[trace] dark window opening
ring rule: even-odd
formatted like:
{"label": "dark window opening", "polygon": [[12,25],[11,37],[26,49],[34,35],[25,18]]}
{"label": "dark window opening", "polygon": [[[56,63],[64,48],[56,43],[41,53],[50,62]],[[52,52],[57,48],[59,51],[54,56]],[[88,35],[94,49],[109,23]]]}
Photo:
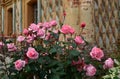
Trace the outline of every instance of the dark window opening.
{"label": "dark window opening", "polygon": [[27,23],[28,27],[31,23],[36,23],[37,25],[37,13],[38,15],[37,8],[37,0],[32,0],[34,1],[31,0],[27,5],[27,13],[28,11],[27,16]]}
{"label": "dark window opening", "polygon": [[11,35],[13,31],[12,27],[13,15],[13,10],[14,9],[10,8],[8,10],[8,14],[7,18],[8,16],[7,23],[7,35]]}

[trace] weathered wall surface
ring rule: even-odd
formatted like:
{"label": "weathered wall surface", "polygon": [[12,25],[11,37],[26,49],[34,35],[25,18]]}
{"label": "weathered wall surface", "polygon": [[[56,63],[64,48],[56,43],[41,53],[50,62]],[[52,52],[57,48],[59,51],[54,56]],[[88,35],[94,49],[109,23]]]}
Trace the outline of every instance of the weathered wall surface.
{"label": "weathered wall surface", "polygon": [[74,27],[77,32],[77,34],[79,34],[81,30],[80,25],[83,21],[84,22],[86,23],[86,26],[83,31],[82,34],[87,41],[89,42],[93,42],[94,38],[94,29],[92,19],[94,18],[92,17],[93,7],[92,8],[93,1],[91,0],[64,0],[67,1],[63,3],[65,3],[65,9],[67,14],[65,22],[67,24],[69,24]]}

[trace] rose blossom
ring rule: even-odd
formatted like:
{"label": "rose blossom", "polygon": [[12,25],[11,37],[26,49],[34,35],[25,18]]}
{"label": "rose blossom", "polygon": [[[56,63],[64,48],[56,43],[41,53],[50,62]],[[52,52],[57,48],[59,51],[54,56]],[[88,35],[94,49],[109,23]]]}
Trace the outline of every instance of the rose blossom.
{"label": "rose blossom", "polygon": [[37,33],[37,36],[40,36],[40,38],[44,38],[45,36],[45,30],[41,29],[39,29]]}
{"label": "rose blossom", "polygon": [[50,33],[47,33],[45,37],[45,40],[49,40],[51,35]]}
{"label": "rose blossom", "polygon": [[33,59],[37,59],[39,57],[39,53],[34,49],[35,48],[29,47],[27,53],[26,54],[28,58]]}
{"label": "rose blossom", "polygon": [[28,35],[28,32],[30,32],[26,29],[24,29],[23,32],[23,34]]}
{"label": "rose blossom", "polygon": [[86,70],[86,75],[89,76],[94,76],[96,73],[96,69],[93,65],[89,64],[88,66],[87,64],[84,68],[85,72]]}
{"label": "rose blossom", "polygon": [[42,25],[44,24],[40,22],[39,24],[38,22],[37,26],[41,27],[39,28],[44,27]]}
{"label": "rose blossom", "polygon": [[104,63],[103,67],[104,69],[108,68],[108,69],[113,67],[114,65],[114,61],[110,58],[108,58]]}
{"label": "rose blossom", "polygon": [[29,35],[28,34],[27,40],[26,38],[27,43],[32,43],[34,39],[34,36],[32,35],[33,36]]}
{"label": "rose blossom", "polygon": [[69,34],[70,32],[70,26],[68,25],[63,25],[61,29],[60,28],[60,32],[62,32],[64,34]]}
{"label": "rose blossom", "polygon": [[74,39],[77,44],[83,44],[84,42],[84,41],[80,36],[76,36],[75,39]]}
{"label": "rose blossom", "polygon": [[25,37],[23,36],[18,36],[17,41],[21,42],[25,40]]}
{"label": "rose blossom", "polygon": [[15,43],[9,43],[8,45],[7,43],[7,47],[9,52],[16,51],[17,49],[15,45],[13,44]]}
{"label": "rose blossom", "polygon": [[48,22],[44,22],[43,24],[43,28],[47,29],[51,28],[50,23]]}
{"label": "rose blossom", "polygon": [[24,67],[25,67],[25,61],[20,59],[14,62],[15,66],[15,69],[19,71]]}
{"label": "rose blossom", "polygon": [[33,32],[35,32],[39,30],[39,26],[33,23],[29,26],[29,29],[33,30]]}
{"label": "rose blossom", "polygon": [[4,45],[4,43],[2,42],[0,42],[0,50]]}
{"label": "rose blossom", "polygon": [[74,29],[70,27],[69,33],[72,34],[76,33],[75,32],[75,30]]}
{"label": "rose blossom", "polygon": [[50,20],[50,26],[56,26],[57,24],[56,20],[52,20],[51,22]]}
{"label": "rose blossom", "polygon": [[103,52],[100,48],[94,47],[93,46],[91,53],[90,51],[90,55],[93,59],[94,58],[100,61],[101,61],[101,58],[104,57],[104,53]]}

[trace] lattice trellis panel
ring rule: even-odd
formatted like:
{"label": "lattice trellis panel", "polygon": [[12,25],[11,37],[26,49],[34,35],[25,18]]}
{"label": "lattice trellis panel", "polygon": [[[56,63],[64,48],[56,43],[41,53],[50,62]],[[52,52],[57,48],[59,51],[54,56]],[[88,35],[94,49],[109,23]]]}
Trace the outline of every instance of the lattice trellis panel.
{"label": "lattice trellis panel", "polygon": [[112,49],[116,46],[114,45],[118,38],[118,34],[119,20],[119,11],[118,13],[119,9],[119,0],[94,0],[94,17],[95,33],[95,38],[96,42],[99,46],[104,48],[104,47],[108,49]]}
{"label": "lattice trellis panel", "polygon": [[57,20],[58,24],[59,24],[63,22],[63,4],[62,0],[41,0],[41,20],[42,22],[49,21],[53,19]]}

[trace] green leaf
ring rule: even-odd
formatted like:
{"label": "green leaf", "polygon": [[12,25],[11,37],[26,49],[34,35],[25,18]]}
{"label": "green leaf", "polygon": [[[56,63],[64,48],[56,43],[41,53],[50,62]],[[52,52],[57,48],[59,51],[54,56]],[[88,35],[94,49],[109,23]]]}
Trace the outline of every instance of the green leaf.
{"label": "green leaf", "polygon": [[59,79],[61,78],[57,75],[54,75],[53,78],[55,79]]}
{"label": "green leaf", "polygon": [[114,59],[115,64],[120,65],[120,62],[116,59]]}
{"label": "green leaf", "polygon": [[51,48],[49,52],[50,52],[50,54],[56,53],[58,51],[54,48]]}
{"label": "green leaf", "polygon": [[38,59],[38,63],[42,64],[43,62],[43,57],[41,57]]}
{"label": "green leaf", "polygon": [[117,76],[113,78],[115,79],[119,79],[120,79],[120,78],[117,77]]}
{"label": "green leaf", "polygon": [[37,51],[43,50],[43,47],[40,45],[39,45],[35,47]]}
{"label": "green leaf", "polygon": [[77,48],[77,44],[73,42],[72,44],[73,48]]}
{"label": "green leaf", "polygon": [[3,79],[9,79],[7,75],[3,75],[2,78]]}
{"label": "green leaf", "polygon": [[46,45],[50,43],[50,41],[46,40],[44,40],[44,44],[46,44]]}
{"label": "green leaf", "polygon": [[76,56],[80,55],[80,52],[76,50],[72,50],[69,52],[71,56]]}
{"label": "green leaf", "polygon": [[55,74],[52,74],[48,75],[47,79],[60,79],[60,76]]}
{"label": "green leaf", "polygon": [[58,64],[58,61],[54,60],[50,60],[52,61],[48,64],[48,67],[52,67]]}
{"label": "green leaf", "polygon": [[111,76],[107,75],[102,77],[105,79],[111,78],[109,77]]}
{"label": "green leaf", "polygon": [[29,72],[31,71],[31,69],[29,65],[28,64],[25,68],[26,71]]}

